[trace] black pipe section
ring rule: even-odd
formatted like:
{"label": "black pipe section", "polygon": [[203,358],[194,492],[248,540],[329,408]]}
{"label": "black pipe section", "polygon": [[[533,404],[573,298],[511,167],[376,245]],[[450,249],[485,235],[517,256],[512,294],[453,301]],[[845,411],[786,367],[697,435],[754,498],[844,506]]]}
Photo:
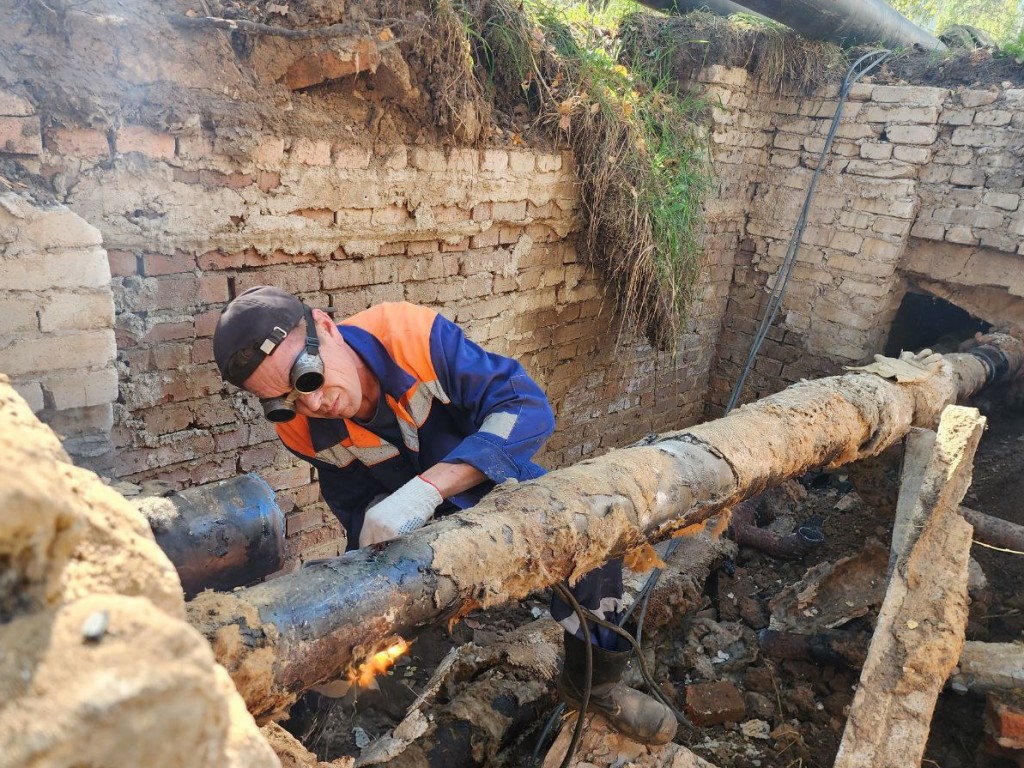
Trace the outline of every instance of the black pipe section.
{"label": "black pipe section", "polygon": [[144,500],[137,505],[148,521],[158,544],[168,556],[179,575],[187,599],[206,589],[224,591],[252,583],[280,569],[283,565],[285,528],[284,515],[269,484],[257,475],[250,474],[181,491],[164,498]]}
{"label": "black pipe section", "polygon": [[667,13],[684,13],[706,6],[719,16],[737,12],[758,13],[786,25],[809,39],[828,41],[847,47],[879,43],[890,48],[919,46],[927,50],[946,50],[946,45],[930,33],[912,23],[882,0],[743,0],[738,11],[718,12],[714,7],[727,2],[729,6],[738,5],[727,0],[700,3],[687,0],[638,0],[645,6]]}
{"label": "black pipe section", "polygon": [[807,38],[833,42],[846,47],[879,43],[890,48],[919,46],[927,50],[945,50],[946,46],[934,36],[911,22],[882,0],[742,0],[745,7],[785,24]]}
{"label": "black pipe section", "polygon": [[660,10],[672,13],[683,14],[695,11],[706,11],[718,16],[726,16],[737,13],[752,14],[750,10],[730,0],[668,0]]}
{"label": "black pipe section", "polygon": [[1005,353],[996,346],[984,344],[965,351],[983,361],[987,372],[986,386],[999,382],[1006,378],[1010,368],[1010,363]]}

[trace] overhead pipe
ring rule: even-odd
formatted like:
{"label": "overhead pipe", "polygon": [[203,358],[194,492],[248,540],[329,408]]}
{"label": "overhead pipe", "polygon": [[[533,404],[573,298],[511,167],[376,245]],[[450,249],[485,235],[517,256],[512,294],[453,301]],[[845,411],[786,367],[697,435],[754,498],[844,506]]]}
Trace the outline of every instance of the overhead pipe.
{"label": "overhead pipe", "polygon": [[668,4],[659,10],[682,14],[696,11],[706,11],[718,16],[726,16],[737,13],[751,14],[750,10],[730,0],[677,0]]}
{"label": "overhead pipe", "polygon": [[186,598],[191,598],[205,589],[223,591],[251,584],[280,569],[284,561],[284,515],[269,484],[257,475],[249,474],[184,490],[165,497],[148,497],[137,501],[136,506],[149,523],[158,544],[171,561],[179,575]]}
{"label": "overhead pipe", "polygon": [[846,47],[861,45],[880,44],[890,48],[919,46],[926,50],[946,50],[946,45],[933,35],[907,19],[882,0],[744,0],[739,4],[726,0],[638,0],[645,6],[667,13],[683,13],[704,8],[722,17],[736,12],[757,13],[788,26],[806,38],[831,42]]}

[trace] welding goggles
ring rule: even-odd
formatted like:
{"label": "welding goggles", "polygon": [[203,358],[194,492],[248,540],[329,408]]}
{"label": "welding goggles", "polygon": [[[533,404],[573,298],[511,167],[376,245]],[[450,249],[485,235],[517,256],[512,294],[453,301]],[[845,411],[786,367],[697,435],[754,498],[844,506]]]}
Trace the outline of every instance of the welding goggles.
{"label": "welding goggles", "polygon": [[[271,422],[280,423],[292,420],[296,414],[295,402],[302,396],[319,390],[325,383],[324,365],[319,353],[320,343],[310,308],[304,306],[304,312],[306,335],[305,346],[291,366],[289,378],[292,390],[285,395],[260,400],[266,418]],[[288,332],[276,325],[263,346],[272,351],[284,340]]]}

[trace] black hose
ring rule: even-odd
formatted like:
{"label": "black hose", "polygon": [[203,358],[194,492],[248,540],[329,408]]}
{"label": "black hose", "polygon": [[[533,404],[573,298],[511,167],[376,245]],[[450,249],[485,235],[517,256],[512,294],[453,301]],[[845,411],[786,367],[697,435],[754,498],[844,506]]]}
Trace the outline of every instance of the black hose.
{"label": "black hose", "polygon": [[[724,413],[729,414],[738,401],[747,378],[780,307],[796,258],[807,220],[814,191],[834,139],[850,88],[863,76],[880,65],[893,52],[885,49],[876,49],[864,54],[851,65],[844,79],[838,98],[838,105],[813,175],[799,216],[788,246],[787,252],[777,275],[759,327],[753,341],[744,366],[735,385]],[[861,68],[861,64],[873,56],[872,61]]]}

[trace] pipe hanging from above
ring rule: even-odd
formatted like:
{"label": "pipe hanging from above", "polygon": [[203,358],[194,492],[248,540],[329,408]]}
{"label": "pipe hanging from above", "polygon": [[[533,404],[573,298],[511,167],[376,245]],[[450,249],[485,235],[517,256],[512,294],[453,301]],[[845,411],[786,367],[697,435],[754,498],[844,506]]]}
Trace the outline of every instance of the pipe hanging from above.
{"label": "pipe hanging from above", "polygon": [[929,32],[911,22],[882,0],[757,0],[744,0],[740,3],[723,0],[639,0],[643,5],[662,12],[678,14],[703,9],[720,16],[740,12],[760,14],[788,26],[800,34],[810,39],[832,42],[845,47],[874,44],[881,44],[888,48],[919,46],[926,50],[946,50],[946,45]]}

